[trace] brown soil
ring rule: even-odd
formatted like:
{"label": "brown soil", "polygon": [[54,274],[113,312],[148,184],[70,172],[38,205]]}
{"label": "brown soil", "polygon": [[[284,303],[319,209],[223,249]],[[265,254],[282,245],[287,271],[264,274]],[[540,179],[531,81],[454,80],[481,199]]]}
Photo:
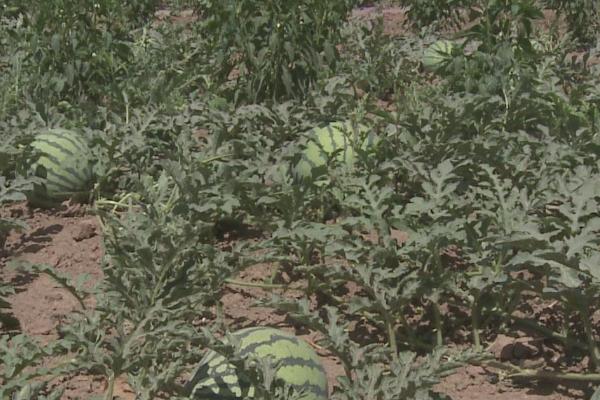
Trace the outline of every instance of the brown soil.
{"label": "brown soil", "polygon": [[[20,324],[15,330],[31,335],[44,344],[57,337],[57,327],[78,305],[75,299],[44,275],[37,276],[13,272],[6,266],[10,260],[24,260],[36,263],[47,263],[63,273],[75,278],[83,274],[89,275],[91,283],[102,279],[100,260],[102,256],[101,231],[94,216],[86,215],[61,214],[37,210],[32,214],[23,204],[7,210],[12,214],[21,215],[30,227],[26,232],[11,234],[0,262],[0,277],[13,283],[17,293],[9,298],[12,314]],[[500,400],[518,399],[529,400],[551,400],[584,399],[583,392],[554,385],[545,384],[520,386],[508,381],[498,380],[498,376],[477,366],[467,366],[442,381],[435,389],[455,400],[479,399]],[[314,344],[318,339],[314,333],[294,330],[284,316],[271,309],[252,306],[255,300],[266,294],[262,289],[233,286],[226,287],[222,298],[227,324],[235,329],[254,324],[274,326],[293,332]],[[76,376],[56,383],[66,388],[64,399],[85,399],[95,394],[102,394],[106,384],[100,379],[88,376]],[[499,336],[489,349],[501,360],[506,360],[506,353],[509,348],[514,357],[516,343],[527,349],[527,341]],[[316,350],[322,357],[332,388],[336,377],[343,373],[340,363],[326,351],[315,346]],[[245,271],[239,278],[249,282],[263,279],[271,274],[272,265],[259,265]],[[123,399],[135,399],[134,395],[129,389],[125,381],[121,379],[117,382],[115,395]],[[288,296],[300,296],[291,292]]]}
{"label": "brown soil", "polygon": [[102,279],[102,273],[99,264],[100,257],[102,256],[101,239],[95,219],[89,216],[63,215],[38,212],[31,213],[24,204],[10,209],[11,214],[23,214],[29,227],[27,231],[19,234],[15,233],[9,236],[5,249],[6,257],[0,258],[1,276],[3,280],[12,282],[16,292],[11,298],[12,312],[19,322],[19,330],[37,337],[44,343],[56,338],[55,328],[62,321],[66,315],[79,307],[77,300],[45,275],[38,276],[20,273],[6,267],[6,262],[22,260],[32,263],[46,264],[75,279],[83,274],[87,274],[91,283]]}
{"label": "brown soil", "polygon": [[402,7],[388,7],[368,6],[357,9],[353,12],[353,17],[363,20],[376,17],[380,17],[383,19],[384,33],[385,33],[391,36],[400,36],[410,31],[406,25],[407,20],[406,15],[406,8]]}

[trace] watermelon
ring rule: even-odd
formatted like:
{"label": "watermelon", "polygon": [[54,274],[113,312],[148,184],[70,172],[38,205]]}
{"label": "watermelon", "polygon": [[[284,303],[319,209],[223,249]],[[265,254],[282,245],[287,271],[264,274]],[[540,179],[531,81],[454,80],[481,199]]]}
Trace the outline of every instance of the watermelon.
{"label": "watermelon", "polygon": [[425,69],[430,71],[434,71],[438,69],[442,66],[449,61],[452,56],[454,46],[452,42],[445,40],[439,40],[431,45],[425,50],[422,62]]}
{"label": "watermelon", "polygon": [[43,179],[42,184],[36,185],[29,197],[30,203],[40,206],[51,206],[70,198],[79,198],[89,195],[89,191],[93,173],[91,152],[84,137],[71,130],[57,128],[48,130],[36,136],[30,146],[39,154],[39,158],[30,166],[30,173]]}
{"label": "watermelon", "polygon": [[341,122],[337,121],[323,127],[316,128],[309,132],[310,139],[301,156],[301,159],[295,167],[294,172],[295,176],[300,179],[306,179],[324,173],[330,157],[335,156],[336,161],[349,167],[353,165],[355,161],[355,153],[351,142],[356,139],[363,140],[362,148],[366,149],[373,145],[374,140],[374,136],[368,134],[369,129],[363,125],[354,126],[350,121]]}
{"label": "watermelon", "polygon": [[[231,334],[239,342],[240,356],[254,355],[258,357],[272,357],[272,361],[278,365],[275,377],[303,392],[301,400],[323,400],[328,398],[327,392],[328,386],[326,374],[318,356],[306,342],[290,334],[280,330],[268,327],[252,327],[237,331]],[[201,361],[191,380],[186,384],[186,391],[191,399],[204,400],[210,399],[217,400],[226,400],[254,398],[254,388],[239,378],[233,365],[229,364],[223,356],[211,350],[204,357]]]}

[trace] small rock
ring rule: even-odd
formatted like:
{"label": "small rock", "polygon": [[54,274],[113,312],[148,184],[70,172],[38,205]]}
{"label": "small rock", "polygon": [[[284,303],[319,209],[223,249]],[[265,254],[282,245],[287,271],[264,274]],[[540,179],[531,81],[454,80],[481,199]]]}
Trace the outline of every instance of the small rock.
{"label": "small rock", "polygon": [[540,353],[539,349],[531,343],[531,338],[524,338],[527,340],[519,340],[514,343],[512,351],[514,359],[530,359],[536,356]]}
{"label": "small rock", "polygon": [[62,294],[58,293],[56,294],[51,294],[44,296],[45,300],[50,301],[59,301],[63,299],[63,298]]}
{"label": "small rock", "polygon": [[13,208],[9,208],[10,217],[15,218],[20,218],[24,217],[25,213],[25,210],[21,207],[11,207]]}
{"label": "small rock", "polygon": [[95,225],[88,221],[83,221],[76,227],[73,233],[73,239],[76,241],[80,241],[94,237],[97,234]]}
{"label": "small rock", "polygon": [[533,338],[527,337],[515,338],[500,334],[489,348],[490,352],[498,359],[504,361],[508,361],[528,359],[534,358],[540,354],[540,349],[533,344]]}
{"label": "small rock", "polygon": [[512,347],[514,343],[515,338],[504,335],[503,334],[499,334],[493,344],[489,347],[489,351],[494,355],[496,359],[503,360],[513,360]]}

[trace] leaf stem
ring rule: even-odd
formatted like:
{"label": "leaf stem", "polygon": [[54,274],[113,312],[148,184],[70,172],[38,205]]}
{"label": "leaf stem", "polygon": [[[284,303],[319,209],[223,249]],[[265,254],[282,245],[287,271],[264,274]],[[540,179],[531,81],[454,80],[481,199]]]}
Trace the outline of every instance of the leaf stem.
{"label": "leaf stem", "polygon": [[569,337],[563,334],[561,334],[541,325],[534,321],[529,320],[513,316],[509,317],[515,321],[515,322],[526,327],[536,330],[541,333],[548,337],[562,342],[567,345],[575,348],[579,348],[580,350],[589,351],[589,349],[587,345],[575,339]]}
{"label": "leaf stem", "polygon": [[523,369],[517,373],[508,375],[509,378],[520,378],[533,379],[557,381],[565,380],[581,382],[600,382],[600,374],[588,374],[556,372],[551,371]]}
{"label": "leaf stem", "polygon": [[230,279],[225,279],[225,283],[236,286],[247,287],[253,287],[257,288],[273,290],[278,289],[287,289],[291,288],[288,285],[278,284],[256,283],[252,282],[247,282],[238,280]]}
{"label": "leaf stem", "polygon": [[432,350],[432,348],[430,344],[422,342],[421,340],[416,337],[414,332],[402,312],[398,313],[398,317],[402,326],[406,332],[407,340],[411,345],[414,345],[428,352]]}
{"label": "leaf stem", "polygon": [[471,308],[472,320],[472,330],[473,340],[475,351],[481,351],[481,342],[479,330],[480,330],[480,324],[479,301],[479,293],[477,293],[472,304]]}
{"label": "leaf stem", "polygon": [[585,306],[581,311],[582,321],[583,319],[584,330],[587,341],[589,354],[592,362],[592,370],[596,370],[600,365],[600,351],[594,337],[593,329],[591,323],[589,312]]}
{"label": "leaf stem", "polygon": [[516,379],[544,380],[555,381],[564,381],[564,380],[580,382],[600,382],[600,374],[596,373],[585,373],[561,372],[521,368],[514,365],[508,365],[499,361],[491,360],[493,361],[475,362],[474,364],[498,369],[509,372],[506,376],[507,378]]}
{"label": "leaf stem", "polygon": [[111,371],[111,372],[108,378],[108,383],[104,398],[104,400],[112,400],[114,391],[115,376],[114,372]]}
{"label": "leaf stem", "polygon": [[434,320],[436,337],[436,346],[439,347],[443,346],[442,324],[442,320],[439,308],[439,306],[436,302],[432,302]]}
{"label": "leaf stem", "polygon": [[225,154],[221,154],[201,160],[201,164],[208,164],[212,162],[217,161],[224,160],[233,156],[235,155],[232,153],[227,153]]}
{"label": "leaf stem", "polygon": [[383,315],[385,315],[385,321],[388,337],[389,343],[390,341],[390,346],[394,359],[396,359],[398,355],[398,350],[396,337],[395,330],[395,325],[393,319],[387,312]]}

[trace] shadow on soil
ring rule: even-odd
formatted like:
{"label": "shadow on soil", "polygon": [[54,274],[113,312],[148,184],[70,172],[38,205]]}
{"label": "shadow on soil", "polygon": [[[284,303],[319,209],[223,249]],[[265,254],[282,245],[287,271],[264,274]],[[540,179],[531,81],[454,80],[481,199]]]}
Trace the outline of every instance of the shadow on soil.
{"label": "shadow on soil", "polygon": [[13,332],[20,331],[21,329],[19,320],[10,313],[4,313],[0,312],[0,332]]}
{"label": "shadow on soil", "polygon": [[64,229],[63,225],[58,224],[54,224],[45,227],[39,228],[28,235],[24,235],[14,247],[11,253],[14,256],[20,255],[28,253],[31,254],[39,251],[48,245],[52,240],[52,235],[55,235],[59,233]]}

